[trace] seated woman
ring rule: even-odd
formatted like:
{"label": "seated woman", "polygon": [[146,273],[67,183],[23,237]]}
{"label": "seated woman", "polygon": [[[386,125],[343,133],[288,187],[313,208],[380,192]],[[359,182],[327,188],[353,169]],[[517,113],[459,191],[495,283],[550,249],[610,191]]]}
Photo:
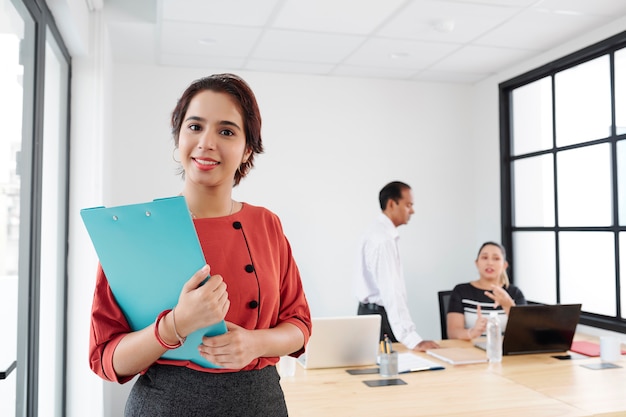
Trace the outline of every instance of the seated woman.
{"label": "seated woman", "polygon": [[449,339],[457,339],[470,340],[485,334],[488,316],[491,311],[497,311],[502,328],[505,329],[510,306],[527,304],[525,298],[520,289],[510,284],[506,271],[508,264],[506,260],[506,252],[503,246],[494,242],[486,242],[481,247],[475,262],[479,275],[478,279],[470,282],[456,285],[451,294],[447,316],[447,331]]}

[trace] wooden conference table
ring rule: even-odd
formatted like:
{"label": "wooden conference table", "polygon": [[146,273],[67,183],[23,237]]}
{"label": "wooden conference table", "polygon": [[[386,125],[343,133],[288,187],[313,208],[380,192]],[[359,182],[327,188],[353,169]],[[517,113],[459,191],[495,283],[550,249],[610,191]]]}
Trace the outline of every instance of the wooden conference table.
{"label": "wooden conference table", "polygon": [[[344,368],[305,370],[297,363],[295,376],[282,377],[281,382],[291,417],[322,416],[366,416],[377,417],[428,416],[534,417],[599,416],[607,417],[626,416],[626,356],[616,363],[621,368],[594,370],[588,369],[580,365],[600,363],[600,358],[586,358],[563,360],[553,358],[553,354],[535,354],[503,357],[501,364],[484,364],[450,365],[423,353],[417,354],[445,366],[445,370],[415,372],[398,376],[408,384],[395,386],[369,387],[362,382],[366,380],[379,379],[379,375],[349,375]],[[473,347],[469,341],[443,340],[439,343],[443,347]],[[586,340],[591,338],[577,335],[575,339]],[[397,350],[403,351],[402,345],[393,345]]]}

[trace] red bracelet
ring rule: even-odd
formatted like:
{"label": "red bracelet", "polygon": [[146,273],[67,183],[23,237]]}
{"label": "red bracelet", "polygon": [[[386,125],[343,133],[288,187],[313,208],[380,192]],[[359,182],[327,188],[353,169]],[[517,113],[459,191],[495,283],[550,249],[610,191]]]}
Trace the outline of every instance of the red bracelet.
{"label": "red bracelet", "polygon": [[156,317],[154,328],[154,333],[157,340],[161,346],[167,349],[174,349],[178,348],[182,346],[182,343],[178,342],[177,344],[173,345],[167,344],[160,336],[158,328],[160,322],[162,318],[166,316],[166,315],[173,310],[169,309],[163,311]]}

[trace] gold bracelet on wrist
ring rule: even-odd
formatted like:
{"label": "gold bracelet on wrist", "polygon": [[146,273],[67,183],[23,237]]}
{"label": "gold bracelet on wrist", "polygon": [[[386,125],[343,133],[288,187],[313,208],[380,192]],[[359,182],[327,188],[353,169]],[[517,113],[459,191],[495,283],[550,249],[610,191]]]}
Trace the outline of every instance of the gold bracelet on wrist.
{"label": "gold bracelet on wrist", "polygon": [[181,337],[178,332],[177,329],[175,319],[175,308],[176,308],[175,306],[172,310],[172,317],[173,327],[175,335],[179,341],[180,345],[182,346],[186,340],[186,337]]}

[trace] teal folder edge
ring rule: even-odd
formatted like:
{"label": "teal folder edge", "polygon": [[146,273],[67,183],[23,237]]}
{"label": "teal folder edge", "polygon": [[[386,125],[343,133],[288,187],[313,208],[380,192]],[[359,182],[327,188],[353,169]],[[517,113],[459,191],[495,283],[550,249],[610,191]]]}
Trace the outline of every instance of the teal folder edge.
{"label": "teal folder edge", "polygon": [[[140,330],[152,324],[160,312],[176,305],[184,283],[206,263],[184,196],[176,196],[143,203],[111,207],[97,207],[81,209],[80,213],[116,301],[125,315],[132,330]],[[176,360],[187,360],[206,368],[220,367],[201,357],[197,348],[203,336],[212,336],[226,333],[226,325],[223,321],[204,329],[200,329],[189,335],[183,346],[166,352],[161,358]]]}

